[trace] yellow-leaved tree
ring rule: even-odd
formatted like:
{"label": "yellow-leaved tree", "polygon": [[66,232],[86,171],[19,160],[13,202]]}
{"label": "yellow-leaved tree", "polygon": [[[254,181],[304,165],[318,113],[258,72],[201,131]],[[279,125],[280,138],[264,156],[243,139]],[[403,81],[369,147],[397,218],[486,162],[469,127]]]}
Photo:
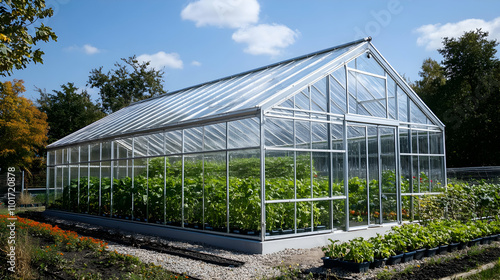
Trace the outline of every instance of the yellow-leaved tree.
{"label": "yellow-leaved tree", "polygon": [[0,167],[3,171],[9,167],[23,168],[22,169],[28,170],[33,161],[40,156],[38,151],[46,145],[48,128],[47,117],[45,113],[40,112],[30,100],[21,95],[25,90],[22,80],[13,80],[2,83],[3,87],[0,87]]}

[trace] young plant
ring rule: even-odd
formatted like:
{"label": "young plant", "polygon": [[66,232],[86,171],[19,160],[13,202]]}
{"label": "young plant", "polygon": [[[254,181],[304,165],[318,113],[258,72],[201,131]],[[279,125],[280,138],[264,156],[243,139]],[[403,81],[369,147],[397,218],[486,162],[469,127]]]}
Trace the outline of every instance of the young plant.
{"label": "young plant", "polygon": [[374,258],[379,259],[389,258],[390,256],[395,255],[395,252],[392,246],[385,240],[384,236],[383,236],[378,233],[377,232],[377,236],[369,238],[369,242],[373,245]]}
{"label": "young plant", "polygon": [[356,263],[369,262],[374,260],[374,256],[373,245],[369,241],[365,240],[361,237],[354,239],[350,241],[349,245],[350,249],[348,253],[345,255],[344,260],[351,261]]}
{"label": "young plant", "polygon": [[333,259],[340,259],[345,257],[348,251],[349,247],[349,243],[343,242],[339,242],[339,240],[335,240],[329,239],[330,243],[327,247],[323,247],[322,250],[324,252],[325,256],[330,258]]}

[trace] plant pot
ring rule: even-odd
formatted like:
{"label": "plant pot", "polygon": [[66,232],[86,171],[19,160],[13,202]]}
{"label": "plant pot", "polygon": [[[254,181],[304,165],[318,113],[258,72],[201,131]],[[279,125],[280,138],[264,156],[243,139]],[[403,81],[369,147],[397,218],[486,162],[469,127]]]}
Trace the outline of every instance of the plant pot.
{"label": "plant pot", "polygon": [[280,234],[293,234],[294,232],[294,230],[292,229],[285,229],[287,230],[282,230]]}
{"label": "plant pot", "polygon": [[458,246],[458,250],[462,250],[466,248],[468,244],[468,242],[460,242]]}
{"label": "plant pot", "polygon": [[304,233],[305,231],[305,229],[303,228],[298,228],[297,231],[297,233]]}
{"label": "plant pot", "polygon": [[342,268],[348,271],[355,273],[359,273],[366,272],[369,270],[370,266],[370,262],[366,262],[358,263],[347,261],[341,261],[342,265]]}
{"label": "plant pot", "polygon": [[416,253],[416,251],[410,251],[412,252],[408,252],[403,254],[402,263],[404,263],[408,262],[413,261],[414,257],[414,256]]}
{"label": "plant pot", "polygon": [[319,226],[316,226],[314,230],[317,231],[326,230],[326,226],[322,225],[317,225]]}
{"label": "plant pot", "polygon": [[421,260],[425,255],[425,253],[427,249],[423,248],[424,249],[419,249],[415,251],[414,260]]}
{"label": "plant pot", "polygon": [[448,252],[453,252],[457,250],[458,250],[458,245],[459,247],[460,243],[452,243],[448,245]]}
{"label": "plant pot", "polygon": [[334,268],[339,267],[341,266],[340,259],[334,259],[327,257],[323,257],[321,258],[323,261],[323,266],[326,268]]}
{"label": "plant pot", "polygon": [[437,252],[439,249],[439,247],[434,247],[436,248],[428,248],[426,251],[425,256],[427,257],[431,257],[435,256]]}
{"label": "plant pot", "polygon": [[477,238],[475,239],[474,239],[470,241],[468,246],[471,247],[479,245],[482,242],[480,241],[484,238]]}
{"label": "plant pot", "polygon": [[401,263],[402,259],[404,254],[401,254],[397,255],[389,257],[387,261],[386,262],[387,265],[395,265]]}
{"label": "plant pot", "polygon": [[381,259],[374,259],[374,261],[370,263],[370,268],[377,268],[385,266],[386,262],[387,262],[388,258],[385,258]]}
{"label": "plant pot", "polygon": [[281,232],[281,230],[271,230],[271,235],[279,235]]}
{"label": "plant pot", "polygon": [[500,241],[500,234],[494,234],[496,235],[491,235],[492,241]]}
{"label": "plant pot", "polygon": [[440,245],[437,253],[440,254],[447,254],[448,252],[448,245]]}

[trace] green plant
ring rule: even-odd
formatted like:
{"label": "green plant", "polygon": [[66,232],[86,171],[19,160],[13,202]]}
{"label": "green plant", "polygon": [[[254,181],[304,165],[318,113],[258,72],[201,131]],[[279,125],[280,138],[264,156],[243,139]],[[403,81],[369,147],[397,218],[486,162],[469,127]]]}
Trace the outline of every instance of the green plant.
{"label": "green plant", "polygon": [[324,252],[325,256],[330,258],[333,259],[337,259],[344,258],[348,252],[349,248],[350,248],[350,244],[346,242],[339,242],[339,240],[335,240],[329,239],[330,243],[326,246],[328,247],[323,247],[322,250]]}
{"label": "green plant", "polygon": [[375,237],[370,237],[369,241],[373,246],[373,248],[374,258],[379,259],[389,258],[390,256],[395,255],[395,252],[393,248],[387,240],[383,236],[378,233]]}
{"label": "green plant", "polygon": [[356,263],[369,262],[374,260],[374,256],[373,245],[367,240],[365,240],[361,237],[353,239],[349,242],[349,252],[345,255],[344,260],[351,261]]}

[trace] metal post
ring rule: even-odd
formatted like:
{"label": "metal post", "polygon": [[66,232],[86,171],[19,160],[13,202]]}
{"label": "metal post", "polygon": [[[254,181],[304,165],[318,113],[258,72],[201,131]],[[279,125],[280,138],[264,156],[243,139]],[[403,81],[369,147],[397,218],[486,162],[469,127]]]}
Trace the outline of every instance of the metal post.
{"label": "metal post", "polygon": [[344,192],[346,196],[345,205],[345,223],[346,221],[345,230],[349,232],[349,193],[348,184],[349,172],[348,167],[349,169],[348,158],[348,138],[347,140],[348,135],[347,131],[348,125],[347,127],[347,122],[344,118],[343,125],[343,147],[345,152],[344,155]]}
{"label": "metal post", "polygon": [[228,141],[229,143],[229,123],[225,121],[226,139],[225,147],[226,151],[225,150],[226,158],[226,232],[229,233],[230,231],[230,211],[229,202],[230,204],[229,189],[230,184],[229,182],[230,170],[229,168],[230,158],[228,150],[229,146]]}
{"label": "metal post", "polygon": [[265,213],[266,206],[265,201],[266,203],[265,194],[265,138],[265,129],[264,127],[266,119],[262,111],[260,113],[260,161],[261,183],[261,232],[260,237],[261,241],[264,241],[266,236],[266,211]]}

